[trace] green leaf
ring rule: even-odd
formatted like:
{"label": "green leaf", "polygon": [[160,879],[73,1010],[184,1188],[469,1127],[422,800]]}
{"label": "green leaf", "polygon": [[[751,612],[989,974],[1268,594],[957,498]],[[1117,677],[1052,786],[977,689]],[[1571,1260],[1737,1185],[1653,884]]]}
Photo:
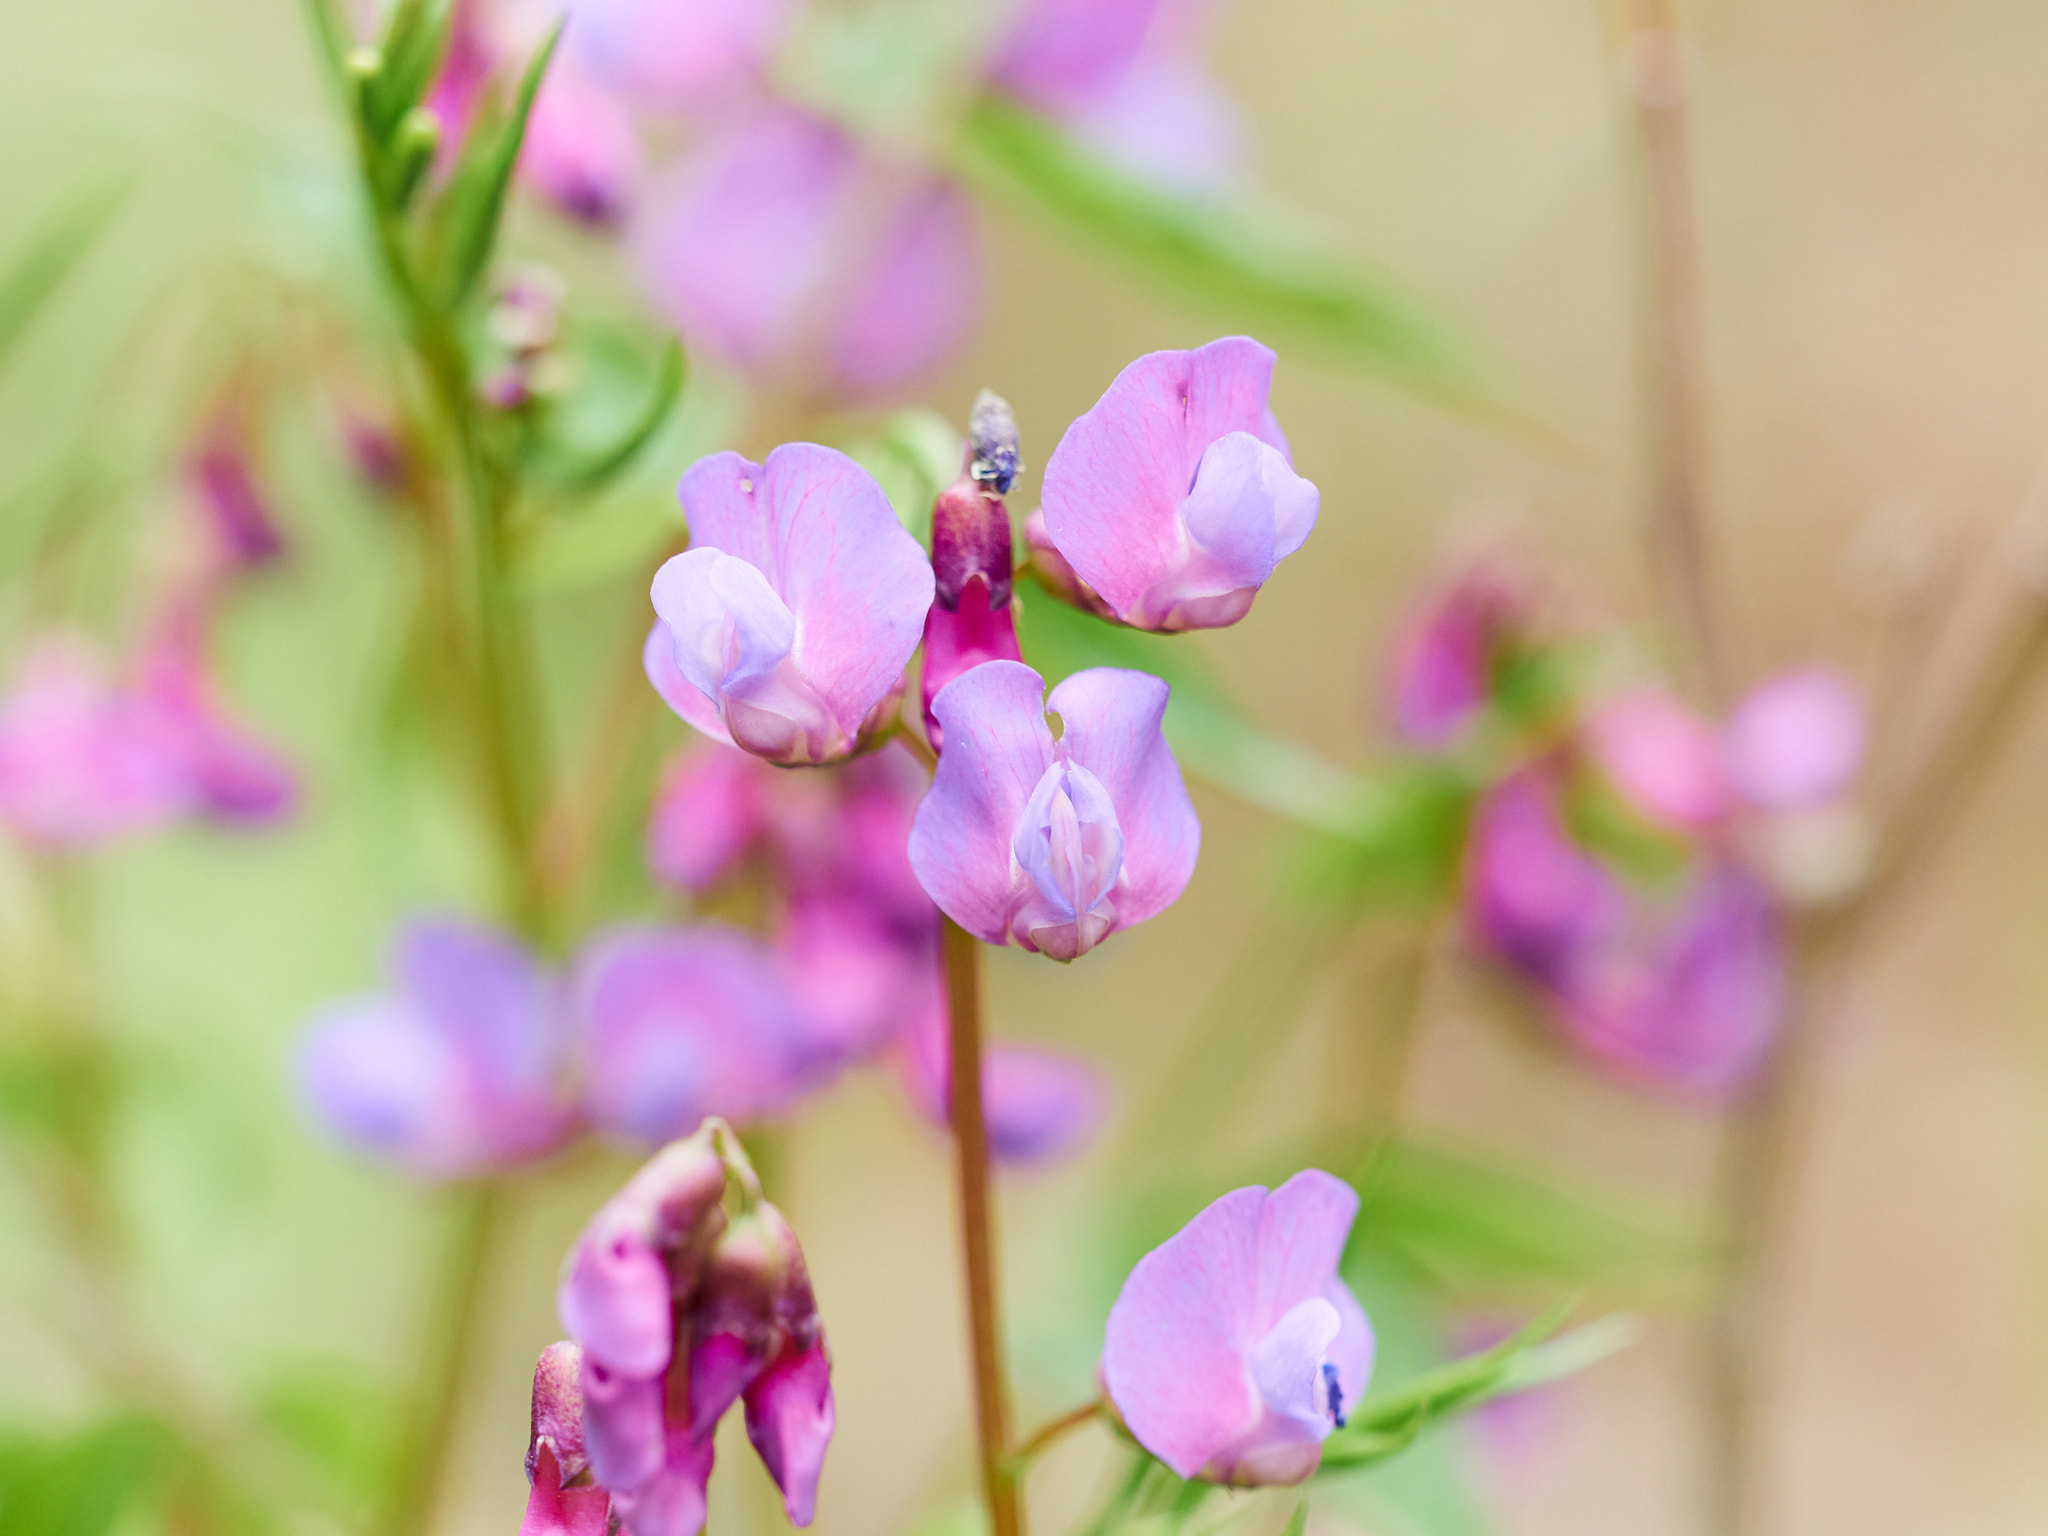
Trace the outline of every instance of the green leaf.
{"label": "green leaf", "polygon": [[380,66],[365,86],[363,97],[364,128],[371,143],[381,145],[390,139],[406,118],[423,100],[447,47],[454,12],[449,0],[401,0],[393,12],[379,48]]}
{"label": "green leaf", "polygon": [[1334,1471],[1368,1465],[1400,1453],[1425,1431],[1488,1401],[1562,1378],[1602,1361],[1634,1341],[1635,1329],[1626,1319],[1606,1318],[1559,1338],[1552,1338],[1577,1302],[1572,1298],[1556,1305],[1500,1345],[1436,1369],[1396,1390],[1368,1395],[1351,1414],[1345,1427],[1336,1431],[1324,1443],[1322,1469]]}
{"label": "green leaf", "polygon": [[393,212],[404,213],[433,163],[439,146],[441,127],[439,119],[425,108],[415,108],[402,119],[389,146],[376,157],[372,173],[379,197]]}
{"label": "green leaf", "polygon": [[876,434],[848,442],[846,452],[872,474],[883,489],[900,521],[921,543],[929,544],[932,508],[937,495],[961,474],[964,444],[961,433],[946,417],[925,409],[905,409],[891,415]]}
{"label": "green leaf", "polygon": [[257,1408],[265,1422],[296,1450],[344,1509],[369,1509],[382,1493],[395,1447],[396,1412],[390,1394],[349,1366],[338,1362],[301,1362],[279,1373],[258,1396]]}
{"label": "green leaf", "polygon": [[672,493],[633,493],[606,497],[572,516],[555,516],[540,520],[523,530],[513,547],[509,575],[522,590],[531,593],[572,589],[611,578],[648,561],[669,546],[680,545],[686,530]]}
{"label": "green leaf", "polygon": [[1521,1168],[1509,1169],[1474,1156],[1402,1138],[1383,1149],[1358,1179],[1362,1200],[1355,1241],[1395,1253],[1446,1289],[1469,1294],[1565,1283],[1662,1303],[1680,1299],[1705,1275],[1706,1242],[1660,1211],[1640,1209],[1573,1190]]}
{"label": "green leaf", "polygon": [[75,188],[45,219],[0,272],[0,359],[4,359],[41,308],[96,239],[130,190],[131,177],[113,176],[88,181]]}
{"label": "green leaf", "polygon": [[1512,414],[1494,368],[1456,327],[1392,283],[1357,272],[1309,239],[1285,233],[1286,220],[1274,211],[1215,199],[1192,199],[1152,184],[1103,160],[1047,119],[1006,101],[988,96],[970,111],[957,154],[961,173],[999,201],[1026,201],[1125,263],[1148,287],[1163,286],[1233,325],[1377,370],[1461,405]]}
{"label": "green leaf", "polygon": [[[685,379],[685,358],[680,342],[671,337],[662,349],[651,386],[646,388],[645,398],[629,408],[633,413],[621,420],[618,388],[611,389],[609,402],[592,401],[598,390],[587,388],[551,415],[549,426],[554,434],[546,460],[536,467],[570,493],[587,493],[604,488],[632,463],[667,422],[680,397]],[[603,441],[590,442],[600,432],[606,433]],[[595,361],[594,348],[585,359]]]}
{"label": "green leaf", "polygon": [[448,311],[457,308],[471,294],[489,261],[537,91],[561,37],[564,22],[559,21],[523,71],[509,114],[479,113],[437,212],[433,257],[429,265],[430,281],[437,300]]}
{"label": "green leaf", "polygon": [[54,1442],[25,1438],[10,1443],[4,1458],[6,1476],[0,1478],[0,1529],[8,1536],[105,1536],[131,1507],[158,1488],[176,1466],[178,1446],[173,1433],[158,1421],[137,1415],[124,1415],[99,1422],[71,1438]]}
{"label": "green leaf", "polygon": [[1381,792],[1379,786],[1245,720],[1206,671],[1184,637],[1156,635],[1122,627],[1074,609],[1047,593],[1020,593],[1018,625],[1024,656],[1052,684],[1082,668],[1105,665],[1135,668],[1164,678],[1173,690],[1166,716],[1166,733],[1187,768],[1257,806],[1312,827],[1338,833],[1353,826]]}

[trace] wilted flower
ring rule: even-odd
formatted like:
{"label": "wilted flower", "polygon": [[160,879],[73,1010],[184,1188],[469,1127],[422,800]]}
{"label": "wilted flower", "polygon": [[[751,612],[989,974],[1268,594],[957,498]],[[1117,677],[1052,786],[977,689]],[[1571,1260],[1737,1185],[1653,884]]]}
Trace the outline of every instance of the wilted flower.
{"label": "wilted flower", "polygon": [[655,198],[635,234],[641,266],[655,302],[692,345],[756,376],[793,372],[860,395],[890,390],[925,372],[958,345],[974,315],[979,289],[974,228],[966,199],[950,181],[924,170],[875,163],[838,127],[792,108],[761,110],[707,143]]}
{"label": "wilted flower", "polygon": [[[910,838],[910,863],[936,904],[963,928],[990,943],[1008,943],[1070,961],[1112,933],[1155,916],[1178,898],[1192,875],[1199,847],[1199,824],[1161,727],[1169,688],[1145,673],[1103,667],[1073,674],[1045,697],[1041,677],[1022,663],[993,660],[959,676],[933,702],[947,742],[930,792],[919,808]],[[1048,706],[1065,724],[1056,740],[1045,719]]]}
{"label": "wilted flower", "polygon": [[812,1040],[776,954],[757,941],[731,930],[702,926],[689,929],[627,928],[599,936],[579,956],[574,985],[575,1009],[586,1056],[586,1098],[593,1123],[644,1142],[660,1143],[694,1127],[711,1113],[742,1122],[784,1109],[834,1063]]}
{"label": "wilted flower", "polygon": [[[743,1400],[750,1439],[781,1490],[792,1522],[808,1525],[834,1416],[828,1353],[800,1248],[782,1215],[766,1201],[726,1127],[712,1120],[689,1139],[666,1147],[596,1214],[566,1261],[557,1305],[564,1325],[581,1346],[584,1425],[592,1470],[631,1536],[691,1536],[702,1527],[716,1424],[733,1402]],[[739,1209],[729,1218],[721,1203],[729,1167],[740,1194]]]}
{"label": "wilted flower", "polygon": [[1121,621],[1142,629],[1174,631],[1230,625],[1242,618],[1281,560],[1301,546],[1314,526],[1320,501],[1317,487],[1293,472],[1285,439],[1266,401],[1275,354],[1255,341],[1233,336],[1192,351],[1151,353],[1126,367],[1096,404],[1070,425],[1044,470],[1042,504],[1044,535],[1081,584]]}
{"label": "wilted flower", "polygon": [[393,989],[387,993],[330,1005],[314,1017],[300,1051],[299,1072],[304,1093],[318,1117],[340,1138],[427,1177],[449,1179],[476,1177],[538,1157],[555,1148],[573,1127],[574,1117],[564,1085],[570,1051],[558,984],[522,947],[506,936],[452,918],[415,921],[400,932],[391,959]]}
{"label": "wilted flower", "polygon": [[932,599],[932,568],[871,476],[843,454],[813,444],[788,444],[774,450],[763,467],[728,451],[699,461],[682,477],[680,495],[692,532],[692,548],[662,565],[651,591],[658,618],[646,646],[647,675],[671,707],[698,730],[781,764],[815,764],[849,756],[886,720]]}
{"label": "wilted flower", "polygon": [[1372,1372],[1375,1343],[1371,1325],[1337,1269],[1359,1202],[1350,1187],[1320,1170],[1306,1170],[1270,1193],[1257,1185],[1225,1194],[1134,1267],[1109,1314],[1101,1370],[1105,1391],[1134,1438],[1179,1476],[1240,1485],[1298,1483],[1316,1471],[1325,1439],[1362,1395]]}

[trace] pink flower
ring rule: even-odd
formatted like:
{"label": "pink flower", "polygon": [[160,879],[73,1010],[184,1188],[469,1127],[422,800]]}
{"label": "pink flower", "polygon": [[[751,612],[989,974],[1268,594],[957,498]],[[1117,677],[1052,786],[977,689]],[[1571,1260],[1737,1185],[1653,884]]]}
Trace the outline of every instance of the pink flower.
{"label": "pink flower", "polygon": [[1179,1476],[1239,1485],[1299,1483],[1317,1470],[1324,1440],[1364,1392],[1373,1367],[1374,1337],[1369,1321],[1337,1269],[1359,1202],[1349,1186],[1319,1170],[1306,1170],[1271,1192],[1255,1185],[1221,1197],[1134,1267],[1108,1317],[1101,1372],[1106,1391],[1133,1437]]}
{"label": "pink flower", "polygon": [[1574,972],[1586,952],[1606,942],[1621,929],[1627,895],[1617,878],[1572,840],[1562,821],[1554,778],[1540,766],[1522,770],[1491,788],[1475,810],[1466,853],[1465,900],[1468,927],[1489,951],[1536,981],[1563,984]]}
{"label": "pink flower", "polygon": [[35,639],[24,656],[9,692],[0,701],[0,820],[25,841],[48,850],[77,850],[166,824],[193,808],[193,789],[182,744],[163,716],[136,695],[110,687],[93,647],[80,637],[55,631]]}
{"label": "pink flower", "polygon": [[1719,821],[1729,809],[1729,790],[1723,770],[1721,744],[1714,726],[1664,689],[1636,687],[1600,702],[1585,721],[1584,738],[1589,754],[1630,803],[1652,819],[1682,830],[1702,830]]}
{"label": "pink flower", "polygon": [[581,1380],[581,1349],[572,1342],[557,1342],[544,1350],[536,1367],[532,1398],[530,1439],[525,1464],[531,1492],[519,1536],[607,1536],[611,1501],[605,1489],[587,1480],[589,1460],[585,1445]]}
{"label": "pink flower", "polygon": [[662,881],[699,896],[711,890],[766,833],[776,770],[747,753],[708,743],[675,759],[664,774],[648,830],[647,853],[650,868]]}
{"label": "pink flower", "polygon": [[692,531],[692,548],[663,564],[651,592],[658,617],[646,647],[647,675],[673,709],[701,732],[781,764],[816,764],[850,756],[887,719],[934,594],[931,567],[871,476],[843,454],[813,444],[788,444],[774,450],[763,467],[728,451],[699,461],[683,477],[679,494]]}
{"label": "pink flower", "polygon": [[[1115,931],[1154,917],[1178,898],[1192,875],[1199,847],[1199,824],[1161,727],[1169,688],[1143,672],[1101,668],[1075,673],[1045,697],[1039,674],[1018,662],[990,661],[962,675],[940,692],[933,705],[947,742],[930,792],[917,811],[909,846],[911,866],[932,898],[954,921],[988,943],[1010,943],[1066,961],[1078,957]],[[1045,721],[1048,705],[1065,723],[1057,741]]]}
{"label": "pink flower", "polygon": [[1503,667],[1525,648],[1536,597],[1531,580],[1513,559],[1489,552],[1469,561],[1407,617],[1391,647],[1387,683],[1394,726],[1405,739],[1428,752],[1451,749],[1490,701]]}
{"label": "pink flower", "polygon": [[561,1086],[567,1070],[567,1039],[557,983],[511,939],[451,918],[414,922],[401,932],[392,954],[392,992],[331,1005],[315,1016],[300,1050],[301,1086],[317,1116],[340,1138],[429,1178],[471,1178],[528,1161],[554,1149],[575,1121]]}
{"label": "pink flower", "polygon": [[1047,536],[1081,582],[1124,622],[1138,628],[1171,631],[1225,626],[1242,618],[1281,560],[1301,546],[1315,524],[1320,493],[1290,467],[1286,442],[1266,402],[1275,354],[1253,340],[1234,336],[1189,352],[1151,353],[1126,367],[1094,407],[1071,424],[1044,470],[1042,505]]}
{"label": "pink flower", "polygon": [[993,80],[1036,105],[1058,110],[1086,103],[1114,86],[1139,59],[1163,0],[1026,0],[990,66]]}
{"label": "pink flower", "polygon": [[256,475],[247,405],[231,396],[213,413],[194,448],[187,466],[188,479],[205,521],[214,561],[225,570],[247,570],[270,564],[283,554],[284,544],[277,517]]}
{"label": "pink flower", "polygon": [[869,163],[856,143],[832,125],[792,109],[779,108],[754,115],[705,145],[652,204],[635,237],[643,270],[657,304],[692,345],[754,375],[794,372],[850,394],[885,393],[928,371],[957,347],[972,321],[979,295],[975,239],[968,204],[951,182],[924,171]]}
{"label": "pink flower", "polygon": [[1795,811],[1823,804],[1843,794],[1861,766],[1867,742],[1867,722],[1855,686],[1839,672],[1822,666],[1786,672],[1755,687],[1736,704],[1722,736],[1722,761],[1731,786],[1748,803],[1768,812]]}
{"label": "pink flower", "polygon": [[652,109],[693,110],[714,106],[759,89],[767,65],[786,31],[792,9],[789,0],[573,0],[573,37],[593,72],[610,87],[629,94]]}
{"label": "pink flower", "polygon": [[269,825],[290,815],[298,803],[298,776],[289,762],[230,714],[205,666],[197,624],[175,620],[162,627],[142,654],[137,700],[153,717],[156,731],[183,769],[194,809],[218,822],[246,826]]}
{"label": "pink flower", "polygon": [[784,1109],[834,1064],[815,1043],[774,952],[738,932],[706,926],[690,929],[621,929],[598,937],[579,956],[574,983],[575,1009],[587,1057],[587,1101],[592,1122],[621,1135],[656,1144],[689,1130],[713,1113],[742,1123]]}
{"label": "pink flower", "polygon": [[734,1401],[743,1401],[750,1438],[781,1491],[791,1521],[808,1525],[834,1420],[829,1357],[800,1247],[780,1213],[760,1197],[750,1169],[735,1170],[742,1188],[741,1210],[729,1219],[719,1204],[728,1173],[714,1147],[722,1129],[714,1122],[660,1152],[592,1220],[569,1257],[557,1301],[563,1324],[581,1345],[584,1425],[591,1467],[630,1536],[693,1536],[702,1526],[717,1423]]}

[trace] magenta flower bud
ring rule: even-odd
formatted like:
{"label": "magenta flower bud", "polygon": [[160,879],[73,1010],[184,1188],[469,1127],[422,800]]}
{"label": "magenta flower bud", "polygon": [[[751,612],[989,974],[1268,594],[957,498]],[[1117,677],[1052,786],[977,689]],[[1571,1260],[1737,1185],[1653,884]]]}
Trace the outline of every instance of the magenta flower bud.
{"label": "magenta flower bud", "polygon": [[188,476],[222,565],[231,570],[249,570],[273,563],[284,553],[284,542],[277,517],[257,478],[243,408],[232,401],[223,404],[205,429],[189,461]]}
{"label": "magenta flower bud", "polygon": [[573,1127],[574,1117],[562,1091],[567,1040],[557,984],[521,947],[504,936],[451,918],[417,921],[400,932],[391,960],[394,987],[389,993],[331,1005],[314,1016],[300,1050],[301,1087],[317,1116],[340,1138],[430,1179],[469,1178],[515,1166],[553,1151]]}
{"label": "magenta flower bud", "polygon": [[1192,351],[1151,353],[1126,367],[1096,404],[1070,425],[1044,470],[1042,508],[1048,537],[1073,571],[1123,622],[1141,629],[1172,631],[1226,626],[1242,618],[1281,560],[1303,545],[1316,520],[1320,492],[1290,466],[1286,440],[1266,403],[1275,354],[1251,339],[1233,336]]}
{"label": "magenta flower bud", "polygon": [[[745,1400],[749,1433],[798,1525],[809,1522],[833,1417],[828,1356],[802,1251],[787,1223],[767,1201],[728,1127],[715,1119],[661,1153],[594,1217],[567,1262],[559,1303],[565,1325],[584,1345],[580,1382],[590,1465],[630,1536],[693,1536],[702,1526],[717,1422],[734,1402]],[[729,1218],[721,1201],[729,1176],[738,1189],[738,1207]]]}
{"label": "magenta flower bud", "polygon": [[692,346],[757,377],[797,374],[846,394],[890,392],[929,370],[959,346],[978,305],[978,274],[971,209],[955,185],[921,170],[871,163],[856,140],[822,119],[790,108],[755,112],[705,144],[649,207],[635,234],[640,263],[653,299]]}
{"label": "magenta flower bud", "polygon": [[580,1382],[582,1354],[576,1344],[564,1341],[549,1346],[542,1354],[534,1378],[530,1439],[525,1464],[531,1492],[519,1536],[606,1536],[610,1517],[610,1497],[604,1488],[589,1482],[590,1463],[584,1444],[584,1401]]}
{"label": "magenta flower bud", "polygon": [[585,1041],[587,1102],[593,1122],[620,1135],[654,1143],[685,1133],[713,1113],[742,1123],[784,1108],[816,1081],[824,1066],[775,953],[745,934],[707,926],[691,929],[621,929],[599,936],[578,959],[574,988],[576,1016]]}
{"label": "magenta flower bud", "polygon": [[918,641],[934,588],[931,566],[871,476],[843,454],[813,444],[788,444],[774,450],[763,467],[728,451],[700,461],[684,474],[679,493],[691,527],[692,548],[662,565],[651,588],[658,619],[646,647],[647,675],[671,707],[698,730],[780,764],[815,764],[848,757],[879,727]]}
{"label": "magenta flower bud", "polygon": [[1133,1269],[1109,1315],[1101,1368],[1105,1390],[1133,1437],[1179,1476],[1238,1485],[1299,1483],[1317,1470],[1324,1440],[1365,1393],[1376,1346],[1371,1325],[1337,1269],[1359,1202],[1349,1186],[1319,1170],[1306,1170],[1270,1193],[1256,1185],[1221,1197]]}
{"label": "magenta flower bud", "polygon": [[[1005,504],[969,474],[938,495],[933,508],[932,541],[935,599],[926,619],[921,683],[927,739],[935,750],[943,750],[943,730],[931,709],[938,691],[962,673],[989,660],[1022,661],[1014,624],[1012,532]],[[1014,435],[1006,448],[992,438],[990,451],[1015,466]],[[991,463],[991,484],[1002,472]]]}
{"label": "magenta flower bud", "polygon": [[1867,720],[1854,684],[1833,669],[1814,667],[1784,673],[1755,687],[1735,705],[1722,736],[1722,761],[1733,788],[1748,804],[1770,812],[1806,810],[1826,804],[1846,791],[1861,766],[1867,743]]}
{"label": "magenta flower bud", "polygon": [[1528,647],[1539,599],[1534,578],[1510,552],[1483,550],[1405,618],[1390,649],[1386,688],[1394,728],[1410,743],[1432,753],[1452,748],[1488,703],[1503,664]]}
{"label": "magenta flower bud", "polygon": [[1718,736],[1712,725],[1664,689],[1638,688],[1609,697],[1595,707],[1584,725],[1587,752],[1624,797],[1648,818],[1678,829],[1696,831],[1710,826],[1727,814],[1729,798]]}
{"label": "magenta flower bud", "polygon": [[[1045,698],[1042,679],[1022,663],[993,660],[959,676],[936,696],[933,710],[948,742],[929,793],[917,811],[909,844],[911,867],[938,906],[969,932],[993,944],[1010,943],[1063,960],[1075,959],[1113,932],[1155,916],[1178,898],[1195,869],[1200,827],[1161,725],[1168,695],[1167,684],[1144,673],[1099,667],[1071,675]],[[1048,704],[1065,724],[1057,741],[1045,721]]]}
{"label": "magenta flower bud", "polygon": [[1483,948],[1538,982],[1563,983],[1592,948],[1607,942],[1621,929],[1626,897],[1619,881],[1571,840],[1558,807],[1556,787],[1549,774],[1539,767],[1520,771],[1492,787],[1475,810],[1466,850],[1465,897],[1466,925]]}

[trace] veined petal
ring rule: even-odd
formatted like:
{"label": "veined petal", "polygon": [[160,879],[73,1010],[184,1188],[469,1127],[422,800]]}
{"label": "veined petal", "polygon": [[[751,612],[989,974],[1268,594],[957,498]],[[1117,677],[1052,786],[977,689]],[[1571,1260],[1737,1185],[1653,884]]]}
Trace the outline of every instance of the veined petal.
{"label": "veined petal", "polygon": [[1306,1299],[1323,1296],[1328,1281],[1335,1275],[1360,1202],[1350,1185],[1319,1169],[1298,1172],[1266,1197],[1260,1217],[1258,1287],[1249,1326],[1262,1332]]}
{"label": "veined petal", "polygon": [[1183,893],[1194,871],[1200,848],[1200,825],[1162,726],[1170,689],[1162,680],[1143,672],[1097,667],[1073,674],[1053,689],[1046,704],[1065,724],[1059,750],[1067,761],[1084,766],[1105,789],[1123,837],[1122,869],[1113,895],[1119,926],[1127,927],[1160,914]]}
{"label": "veined petal", "polygon": [[[1042,505],[1048,536],[1076,574],[1121,616],[1142,625],[1147,593],[1183,571],[1191,556],[1181,509],[1196,484],[1198,467],[1209,446],[1232,432],[1247,433],[1285,455],[1285,444],[1266,404],[1275,354],[1247,337],[1221,339],[1195,351],[1151,353],[1126,367],[1095,406],[1071,424],[1044,469]],[[1297,506],[1289,511],[1290,527],[1301,520]]]}
{"label": "veined petal", "polygon": [[601,1210],[572,1253],[556,1299],[563,1328],[583,1347],[584,1388],[588,1407],[592,1392],[608,1389],[610,1377],[593,1385],[593,1367],[614,1376],[653,1379],[668,1367],[673,1346],[669,1277],[647,1234],[636,1231],[621,1212]]}
{"label": "veined petal", "polygon": [[1027,803],[1012,838],[1013,855],[1052,912],[1067,921],[1096,910],[1121,874],[1124,842],[1109,795],[1095,775],[1076,763],[1057,762],[1047,768]]}
{"label": "veined petal", "polygon": [[961,926],[991,944],[1007,941],[1015,881],[1011,841],[1031,794],[1054,759],[1054,742],[1044,714],[1043,683],[1038,674],[1020,662],[990,661],[961,674],[936,694],[932,707],[947,744],[930,789],[916,812],[909,843],[911,867],[934,902]]}
{"label": "veined petal", "polygon": [[721,701],[726,694],[769,677],[794,648],[797,618],[761,569],[739,557],[704,544],[665,561],[653,580],[653,605],[672,638],[676,667],[707,698]]}
{"label": "veined petal", "polygon": [[643,648],[643,670],[659,696],[676,714],[700,733],[715,741],[730,746],[734,744],[721,716],[717,702],[706,695],[682,673],[676,662],[674,641],[666,624],[657,617]]}

